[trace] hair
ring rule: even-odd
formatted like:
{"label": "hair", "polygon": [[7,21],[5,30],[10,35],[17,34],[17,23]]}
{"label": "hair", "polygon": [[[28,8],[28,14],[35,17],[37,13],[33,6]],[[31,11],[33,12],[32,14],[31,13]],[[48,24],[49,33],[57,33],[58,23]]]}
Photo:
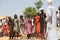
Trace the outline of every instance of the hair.
{"label": "hair", "polygon": [[14,18],[17,18],[17,14],[16,15],[15,13]]}
{"label": "hair", "polygon": [[27,16],[27,18],[30,18],[31,17],[29,13]]}
{"label": "hair", "polygon": [[2,19],[0,19],[1,23],[2,21]]}
{"label": "hair", "polygon": [[41,10],[42,15],[44,12],[44,10]]}
{"label": "hair", "polygon": [[56,11],[56,14],[58,14],[58,11]]}
{"label": "hair", "polygon": [[59,5],[58,10],[60,10],[60,6]]}
{"label": "hair", "polygon": [[23,19],[23,15],[20,15],[20,19]]}
{"label": "hair", "polygon": [[3,20],[5,19],[4,17]]}
{"label": "hair", "polygon": [[9,21],[12,21],[11,17],[8,17]]}

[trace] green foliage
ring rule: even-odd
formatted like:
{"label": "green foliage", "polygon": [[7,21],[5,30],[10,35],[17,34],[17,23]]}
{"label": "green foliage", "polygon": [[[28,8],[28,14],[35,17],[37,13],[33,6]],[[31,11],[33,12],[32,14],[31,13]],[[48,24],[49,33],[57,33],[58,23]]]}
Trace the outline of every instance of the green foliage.
{"label": "green foliage", "polygon": [[35,5],[37,9],[40,9],[42,5],[42,1],[40,0],[36,2]]}
{"label": "green foliage", "polygon": [[[23,13],[26,18],[27,14],[30,14],[33,17],[35,15],[37,10],[39,10],[41,8],[42,5],[42,1],[40,0],[35,3],[36,8],[33,7],[27,7],[27,8],[26,7]],[[37,10],[36,9],[37,9]]]}
{"label": "green foliage", "polygon": [[32,7],[27,7],[23,13],[24,13],[24,14],[26,18],[27,14],[29,14],[33,17],[35,13],[36,15],[36,9]]}

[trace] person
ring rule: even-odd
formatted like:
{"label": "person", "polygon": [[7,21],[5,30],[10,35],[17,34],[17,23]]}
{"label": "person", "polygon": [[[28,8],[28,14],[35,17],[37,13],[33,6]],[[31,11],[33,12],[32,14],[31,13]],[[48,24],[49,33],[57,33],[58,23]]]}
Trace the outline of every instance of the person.
{"label": "person", "polygon": [[32,20],[30,15],[28,14],[25,20],[25,21],[26,33],[29,40],[31,38],[32,30],[32,25],[31,20]]}
{"label": "person", "polygon": [[25,35],[25,23],[23,18],[23,14],[22,16],[21,14],[19,22],[20,28],[20,33],[22,39]]}
{"label": "person", "polygon": [[59,5],[57,13],[58,23],[58,27],[60,27],[60,7]]}
{"label": "person", "polygon": [[[14,23],[13,33],[14,31],[15,40],[17,38],[18,40],[18,36],[19,28],[19,21],[16,14],[15,13],[13,21]],[[17,37],[16,38],[16,36],[17,36]]]}
{"label": "person", "polygon": [[41,38],[40,30],[41,28],[40,22],[40,18],[39,13],[37,13],[34,18],[35,22],[36,30],[37,38]]}
{"label": "person", "polygon": [[0,27],[2,27],[2,19],[0,19]]}
{"label": "person", "polygon": [[2,27],[2,20],[0,18],[0,36],[4,35],[3,34]]}
{"label": "person", "polygon": [[35,26],[34,15],[32,18],[32,36],[36,36],[35,33],[36,35],[35,28],[36,30]]}
{"label": "person", "polygon": [[44,9],[42,8],[39,10],[41,11],[40,15],[40,19],[41,29],[41,38],[45,38],[44,32],[45,26],[45,22],[46,14],[44,13]]}
{"label": "person", "polygon": [[8,21],[6,18],[3,18],[3,22],[2,20],[3,26],[2,25],[3,30],[3,34],[9,36],[9,32]]}
{"label": "person", "polygon": [[58,36],[57,27],[57,17],[55,7],[52,6],[52,1],[54,0],[47,0],[48,6],[46,15],[47,17],[46,16],[47,25],[46,38],[46,40],[58,40]]}
{"label": "person", "polygon": [[8,17],[9,22],[8,20],[9,31],[10,29],[9,35],[10,33],[9,39],[13,39],[13,28],[14,26],[13,21],[11,17]]}
{"label": "person", "polygon": [[58,30],[58,39],[60,39],[59,36],[60,38],[60,32],[59,34],[60,30],[59,32],[60,28],[60,7],[59,5],[57,12],[57,18]]}

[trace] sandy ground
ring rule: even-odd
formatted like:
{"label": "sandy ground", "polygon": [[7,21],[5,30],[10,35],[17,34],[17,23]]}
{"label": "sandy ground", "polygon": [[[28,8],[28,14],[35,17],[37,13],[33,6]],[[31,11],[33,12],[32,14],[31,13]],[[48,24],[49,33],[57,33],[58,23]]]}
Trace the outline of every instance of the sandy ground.
{"label": "sandy ground", "polygon": [[[41,40],[39,39],[38,39],[34,37],[33,37],[30,39],[25,38],[22,40]],[[0,37],[0,40],[9,40],[9,37],[3,36],[5,37]],[[20,36],[19,39],[12,39],[15,40],[21,40]]]}
{"label": "sandy ground", "polygon": [[[33,37],[30,39],[25,38],[22,40],[41,40],[36,38],[37,37]],[[9,40],[9,37],[5,36],[4,37],[0,37],[0,40]],[[60,40],[60,26],[58,29],[58,37]],[[20,36],[18,39],[13,39],[16,40],[21,40]],[[43,38],[43,40],[44,40],[44,39]]]}

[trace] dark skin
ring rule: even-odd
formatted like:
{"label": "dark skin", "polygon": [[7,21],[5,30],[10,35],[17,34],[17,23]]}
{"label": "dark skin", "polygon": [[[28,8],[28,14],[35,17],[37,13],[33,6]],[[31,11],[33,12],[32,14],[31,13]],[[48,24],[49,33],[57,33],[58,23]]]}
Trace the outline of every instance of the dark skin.
{"label": "dark skin", "polygon": [[[43,18],[41,18],[41,23],[43,19],[44,22],[44,29],[47,29],[45,28],[46,26],[46,21],[45,23],[46,13],[45,15],[44,10],[41,10],[41,15],[40,13],[41,17],[43,14]],[[44,32],[41,32],[41,37],[44,38]],[[42,25],[41,24],[41,26],[42,26]]]}
{"label": "dark skin", "polygon": [[59,12],[60,10],[60,5],[58,8]]}
{"label": "dark skin", "polygon": [[10,35],[9,39],[11,39],[12,38],[13,40],[13,25],[14,25],[12,20],[10,16],[9,18],[8,25],[10,28]]}

